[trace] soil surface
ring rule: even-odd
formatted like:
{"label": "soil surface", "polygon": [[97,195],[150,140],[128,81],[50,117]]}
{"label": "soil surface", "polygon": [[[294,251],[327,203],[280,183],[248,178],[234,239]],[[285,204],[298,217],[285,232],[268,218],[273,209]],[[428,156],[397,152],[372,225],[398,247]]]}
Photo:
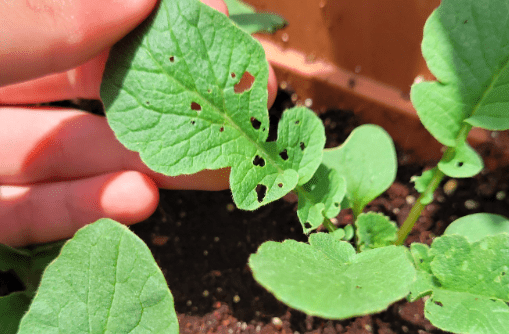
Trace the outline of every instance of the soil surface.
{"label": "soil surface", "polygon": [[[445,333],[433,327],[423,316],[423,301],[410,303],[403,300],[391,306],[385,312],[341,321],[333,321],[308,316],[281,303],[255,282],[247,265],[249,255],[255,252],[262,243],[269,240],[280,241],[291,238],[300,241],[306,241],[296,214],[296,203],[290,196],[252,212],[239,211],[233,203],[230,192],[162,191],[160,204],[155,214],[145,222],[131,227],[150,247],[167,280],[175,300],[175,305],[179,318],[181,333],[338,333],[380,333],[384,334],[401,333]],[[509,200],[506,196],[509,184],[507,170],[500,170],[493,173],[483,173],[472,179],[445,180],[435,195],[435,201],[427,207],[406,242],[410,243],[415,241],[430,244],[434,237],[442,234],[449,223],[462,216],[478,212],[488,212],[509,216]],[[365,209],[384,213],[399,224],[403,222],[418,195],[411,185],[410,178],[421,173],[424,168],[431,167],[406,163],[411,159],[403,152],[398,152],[399,168],[396,182],[383,194]],[[327,147],[334,147],[342,143],[357,125],[353,112],[338,110],[330,110],[321,115],[327,131]],[[271,122],[276,124],[282,110],[292,105],[290,93],[280,91],[274,107],[270,110]],[[341,226],[352,223],[351,210],[343,210],[337,218],[336,225]],[[271,136],[274,140],[275,128],[271,128]]]}

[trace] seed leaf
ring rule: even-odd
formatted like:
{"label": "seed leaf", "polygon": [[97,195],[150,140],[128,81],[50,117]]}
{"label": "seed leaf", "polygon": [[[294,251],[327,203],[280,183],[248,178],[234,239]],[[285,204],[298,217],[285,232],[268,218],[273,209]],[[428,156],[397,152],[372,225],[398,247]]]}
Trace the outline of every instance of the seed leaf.
{"label": "seed leaf", "polygon": [[395,223],[390,221],[389,218],[381,214],[371,212],[364,214],[360,214],[355,223],[357,234],[357,245],[359,250],[362,251],[392,245],[397,239],[397,227]]}
{"label": "seed leaf", "polygon": [[480,158],[465,143],[466,124],[493,130],[504,130],[509,128],[509,102],[503,92],[506,88],[509,81],[509,31],[508,26],[509,8],[504,0],[479,1],[475,0],[448,0],[441,2],[440,6],[432,13],[425,25],[422,52],[429,68],[438,80],[431,82],[422,82],[412,86],[411,99],[423,124],[438,141],[450,147],[462,146],[457,154],[469,158],[468,163],[478,164]]}
{"label": "seed leaf", "polygon": [[59,257],[49,265],[43,275],[39,289],[28,312],[23,318],[20,325],[20,334],[29,333],[178,333],[178,322],[173,306],[173,300],[164,277],[154,260],[147,246],[123,225],[108,219],[101,219],[95,223],[87,226],[78,231],[74,237],[64,245]]}
{"label": "seed leaf", "polygon": [[330,168],[335,169],[341,176],[345,178],[347,185],[347,198],[356,216],[360,214],[366,205],[383,192],[395,181],[397,166],[396,154],[393,142],[391,138],[381,127],[374,125],[362,125],[354,130],[343,144],[336,148],[324,150],[323,164]]}
{"label": "seed leaf", "polygon": [[[232,167],[230,183],[234,200],[239,208],[251,210],[285,195],[297,185],[308,181],[320,164],[325,137],[322,122],[313,112],[305,108],[295,108],[285,112],[279,126],[277,143],[267,143],[269,124],[267,109],[267,92],[268,66],[263,49],[257,41],[234,25],[227,17],[196,0],[163,0],[156,11],[140,26],[112,48],[104,74],[101,93],[108,121],[116,136],[128,149],[139,152],[143,161],[153,170],[170,176],[195,173],[202,170]],[[279,155],[284,151],[289,158],[285,160]]]}
{"label": "seed leaf", "polygon": [[500,215],[484,213],[477,213],[458,218],[448,226],[444,233],[444,235],[458,234],[464,236],[470,242],[475,242],[480,240],[487,236],[503,233],[509,233],[509,219]]}
{"label": "seed leaf", "polygon": [[259,32],[272,33],[279,29],[283,28],[288,23],[281,16],[269,13],[257,13],[253,7],[239,0],[224,0],[228,8],[230,19],[236,23],[245,31],[250,34]]}
{"label": "seed leaf", "polygon": [[288,240],[281,243],[269,241],[261,245],[256,254],[250,255],[249,264],[255,278],[259,283],[273,293],[280,300],[292,307],[311,315],[334,319],[341,319],[382,311],[392,303],[406,296],[409,291],[409,287],[415,276],[415,270],[404,247],[390,246],[375,249],[356,254],[354,248],[347,242],[337,240],[329,234],[318,233],[310,235],[309,244]]}
{"label": "seed leaf", "polygon": [[346,193],[346,183],[344,178],[340,177],[336,171],[321,164],[311,179],[304,185],[296,188],[298,196],[298,205],[297,214],[303,228],[304,233],[308,233],[320,226],[325,218],[333,218],[338,214],[341,208],[340,205]]}

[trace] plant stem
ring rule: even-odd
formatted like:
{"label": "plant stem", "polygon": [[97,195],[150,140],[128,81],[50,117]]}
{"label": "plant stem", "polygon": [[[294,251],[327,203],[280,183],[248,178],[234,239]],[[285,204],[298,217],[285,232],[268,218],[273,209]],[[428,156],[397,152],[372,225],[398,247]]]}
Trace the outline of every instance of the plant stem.
{"label": "plant stem", "polygon": [[[423,199],[427,197],[431,194],[432,195],[442,180],[445,174],[436,167],[433,170],[433,175],[431,180],[423,193],[422,193],[414,204],[408,216],[405,221],[401,227],[398,231],[396,245],[402,245],[415,224],[426,204],[423,203]],[[448,156],[450,148],[444,153],[444,157]]]}
{"label": "plant stem", "polygon": [[332,233],[333,232],[336,230],[337,230],[337,228],[330,220],[330,219],[325,217],[323,223],[324,227],[326,227],[328,231]]}

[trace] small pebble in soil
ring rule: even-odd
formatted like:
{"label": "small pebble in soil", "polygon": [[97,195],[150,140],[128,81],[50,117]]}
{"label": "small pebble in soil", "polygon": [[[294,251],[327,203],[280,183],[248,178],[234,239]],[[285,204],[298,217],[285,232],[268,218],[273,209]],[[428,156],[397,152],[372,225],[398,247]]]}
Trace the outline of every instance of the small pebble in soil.
{"label": "small pebble in soil", "polygon": [[469,210],[474,210],[478,208],[479,208],[480,204],[476,201],[471,199],[467,200],[464,203],[465,208]]}
{"label": "small pebble in soil", "polygon": [[449,179],[444,185],[443,188],[444,192],[447,196],[451,196],[453,194],[457,187],[457,180],[453,179]]}
{"label": "small pebble in soil", "polygon": [[229,212],[233,212],[235,209],[235,205],[232,203],[228,203],[226,206],[226,210]]}
{"label": "small pebble in soil", "polygon": [[281,319],[277,317],[273,317],[271,320],[272,324],[276,327],[277,330],[281,330],[283,326],[283,323]]}
{"label": "small pebble in soil", "polygon": [[209,295],[209,291],[208,290],[204,290],[202,294],[204,298],[205,297],[208,297]]}
{"label": "small pebble in soil", "polygon": [[415,197],[411,195],[407,195],[409,196],[406,196],[405,200],[408,205],[410,205],[414,204],[416,199],[415,198]]}
{"label": "small pebble in soil", "polygon": [[208,251],[206,250],[204,250],[203,253],[204,256],[208,256]]}
{"label": "small pebble in soil", "polygon": [[504,199],[505,199],[506,195],[507,194],[503,191],[498,191],[500,192],[497,192],[495,196],[496,196],[496,199],[500,201]]}
{"label": "small pebble in soil", "polygon": [[189,299],[186,303],[186,304],[189,308],[192,304],[192,301],[190,300]]}
{"label": "small pebble in soil", "polygon": [[304,102],[304,104],[307,108],[311,108],[311,107],[313,103],[312,99],[310,98],[306,98]]}
{"label": "small pebble in soil", "polygon": [[233,298],[233,302],[236,303],[240,302],[240,297],[237,295],[236,294]]}
{"label": "small pebble in soil", "polygon": [[219,242],[220,238],[216,236],[215,238],[214,236],[214,242]]}

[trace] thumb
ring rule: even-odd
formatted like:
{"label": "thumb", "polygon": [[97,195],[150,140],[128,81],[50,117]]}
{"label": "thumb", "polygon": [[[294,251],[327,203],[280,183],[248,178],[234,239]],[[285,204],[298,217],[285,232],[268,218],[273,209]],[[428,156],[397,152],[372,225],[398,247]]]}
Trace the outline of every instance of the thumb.
{"label": "thumb", "polygon": [[143,21],[150,13],[158,0],[75,0],[61,1],[40,0],[36,1],[0,1],[0,45],[2,57],[0,57],[0,86],[19,82],[53,73],[67,70],[85,62],[116,42]]}

